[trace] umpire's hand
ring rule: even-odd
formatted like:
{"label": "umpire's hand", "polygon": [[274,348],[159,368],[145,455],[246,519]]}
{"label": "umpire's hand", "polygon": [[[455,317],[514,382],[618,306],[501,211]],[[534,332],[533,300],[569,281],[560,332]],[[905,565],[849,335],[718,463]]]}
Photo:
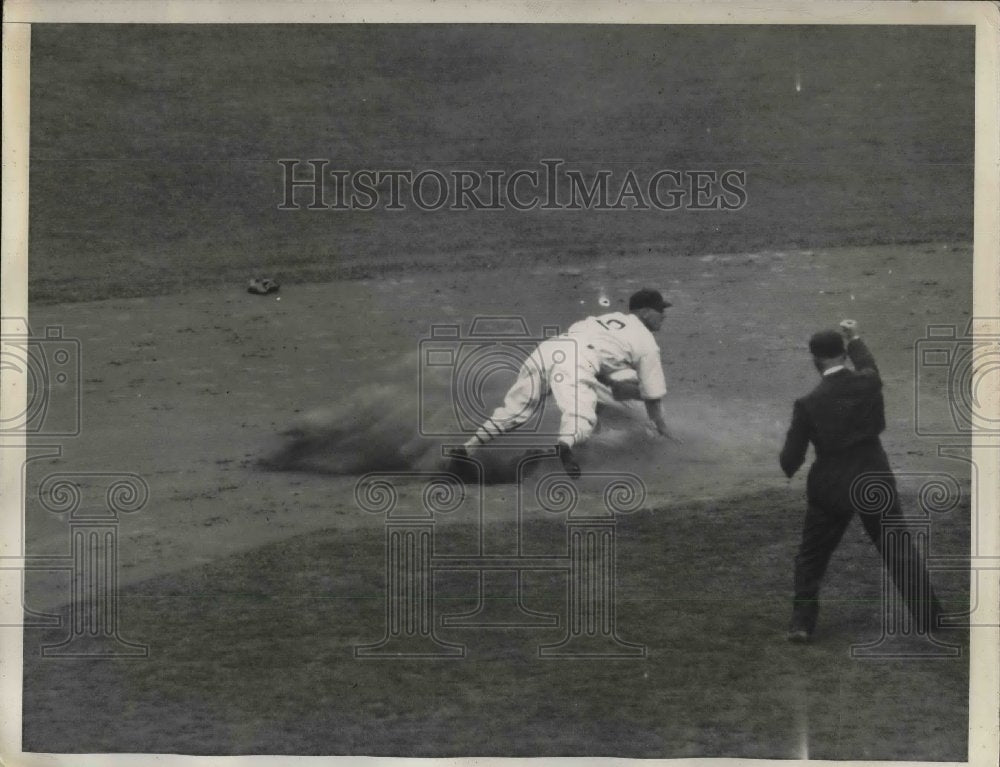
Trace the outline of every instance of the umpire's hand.
{"label": "umpire's hand", "polygon": [[845,319],[840,322],[840,329],[842,334],[847,342],[859,337],[859,327],[857,321],[850,319]]}

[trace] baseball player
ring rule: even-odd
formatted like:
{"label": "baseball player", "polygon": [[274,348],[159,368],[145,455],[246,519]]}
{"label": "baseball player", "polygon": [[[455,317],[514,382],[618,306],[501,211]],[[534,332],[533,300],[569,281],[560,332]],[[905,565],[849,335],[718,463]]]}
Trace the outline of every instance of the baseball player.
{"label": "baseball player", "polygon": [[615,312],[585,319],[573,324],[565,334],[543,341],[522,365],[517,379],[505,396],[504,401],[461,448],[454,450],[450,469],[462,477],[460,458],[468,458],[468,449],[488,444],[493,439],[522,425],[534,415],[549,393],[562,414],[557,451],[566,473],[573,479],[580,477],[580,468],[573,455],[573,448],[587,440],[596,426],[598,402],[612,392],[615,399],[643,399],[648,415],[660,436],[674,439],[662,417],[661,400],[666,390],[659,349],[653,335],[662,326],[665,308],[671,306],[657,290],[643,289],[630,296],[628,313]]}

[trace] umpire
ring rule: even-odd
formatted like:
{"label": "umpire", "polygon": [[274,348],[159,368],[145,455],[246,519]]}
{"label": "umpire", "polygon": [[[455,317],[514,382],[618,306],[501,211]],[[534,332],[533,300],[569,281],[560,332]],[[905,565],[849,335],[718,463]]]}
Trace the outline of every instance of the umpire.
{"label": "umpire", "polygon": [[[822,380],[809,394],[795,401],[792,420],[780,457],[781,470],[790,478],[803,464],[810,441],[817,455],[807,478],[807,509],[801,543],[795,560],[794,601],[788,640],[799,644],[811,641],[819,611],[818,595],[823,574],[855,511],[850,488],[860,475],[875,472],[892,487],[892,505],[886,515],[899,515],[899,504],[889,462],[878,437],[885,427],[882,383],[873,357],[857,333],[857,324],[845,319],[839,333],[831,330],[817,333],[810,338],[809,349]],[[905,600],[916,626],[926,630],[941,611],[932,593],[928,604],[916,604],[909,598],[914,586],[901,581],[905,572],[927,579],[925,565],[912,547],[900,553],[882,546],[882,513],[859,513],[864,529],[875,545]],[[855,370],[845,365],[849,356]]]}

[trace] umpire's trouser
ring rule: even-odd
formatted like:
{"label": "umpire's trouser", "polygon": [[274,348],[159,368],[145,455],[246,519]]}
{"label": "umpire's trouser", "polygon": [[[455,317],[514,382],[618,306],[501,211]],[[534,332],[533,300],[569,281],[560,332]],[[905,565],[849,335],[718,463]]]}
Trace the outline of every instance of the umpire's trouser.
{"label": "umpire's trouser", "polygon": [[[880,447],[881,460],[871,462],[849,461],[826,465],[818,459],[809,475],[809,504],[806,513],[801,543],[795,561],[795,594],[791,627],[812,632],[816,625],[819,609],[818,597],[822,580],[830,559],[856,511],[866,532],[878,551],[919,630],[927,632],[941,610],[930,587],[925,563],[917,550],[911,545],[884,547],[882,522],[901,515],[895,482]],[[880,485],[887,493],[885,504],[879,510],[867,511],[856,508],[857,501],[851,501],[851,487],[855,480],[867,472],[878,472]],[[906,580],[914,577],[922,579],[927,587],[923,592],[928,597],[923,603],[911,598],[917,585]]]}

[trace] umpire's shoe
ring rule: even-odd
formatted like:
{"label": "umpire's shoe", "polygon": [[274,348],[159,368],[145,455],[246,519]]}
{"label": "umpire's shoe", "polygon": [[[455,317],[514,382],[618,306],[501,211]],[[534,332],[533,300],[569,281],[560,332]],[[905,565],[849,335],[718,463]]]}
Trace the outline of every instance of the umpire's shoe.
{"label": "umpire's shoe", "polygon": [[795,644],[809,644],[812,640],[812,633],[803,628],[793,628],[785,635],[788,642]]}
{"label": "umpire's shoe", "polygon": [[571,448],[567,445],[563,443],[557,443],[557,453],[560,460],[567,475],[573,479],[578,479],[581,475],[581,470],[573,455]]}

